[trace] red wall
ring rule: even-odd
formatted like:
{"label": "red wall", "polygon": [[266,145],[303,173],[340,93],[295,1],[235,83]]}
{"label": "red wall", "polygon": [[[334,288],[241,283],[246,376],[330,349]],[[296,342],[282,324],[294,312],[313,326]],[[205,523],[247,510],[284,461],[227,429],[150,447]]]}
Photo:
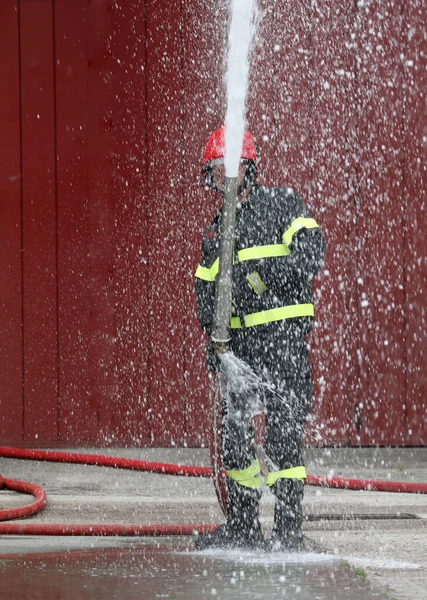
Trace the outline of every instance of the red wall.
{"label": "red wall", "polygon": [[[171,3],[165,0],[3,0],[0,4],[0,75],[4,92],[0,97],[0,383],[0,441],[25,445],[98,444],[199,444],[207,442],[208,379],[204,366],[204,340],[197,323],[192,283],[202,231],[215,210],[217,199],[198,186],[200,154],[208,134],[221,124],[224,114],[223,68],[226,37],[227,0]],[[316,324],[310,339],[316,401],[307,443],[420,445],[427,442],[427,385],[423,370],[427,348],[424,293],[427,287],[426,245],[424,239],[426,171],[425,114],[427,47],[423,32],[426,2],[337,2],[332,0],[259,2],[261,16],[248,100],[248,124],[261,143],[267,185],[291,185],[301,193],[323,229],[328,245],[326,265],[316,284]]]}

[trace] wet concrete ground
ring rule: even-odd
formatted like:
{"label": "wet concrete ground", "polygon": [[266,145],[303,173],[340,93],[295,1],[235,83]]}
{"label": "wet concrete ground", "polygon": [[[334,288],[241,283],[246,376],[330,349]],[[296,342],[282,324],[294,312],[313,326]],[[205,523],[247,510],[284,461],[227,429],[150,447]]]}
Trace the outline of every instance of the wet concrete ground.
{"label": "wet concrete ground", "polygon": [[101,600],[109,599],[126,600],[166,598],[188,600],[207,598],[258,600],[270,599],[297,598],[301,600],[339,600],[345,595],[346,600],[385,600],[385,596],[377,591],[334,557],[324,554],[275,555],[255,552],[225,551],[195,552],[175,544],[153,544],[147,543],[127,547],[45,554],[16,555],[0,561],[0,597],[10,600],[23,600],[29,598],[33,600]]}
{"label": "wet concrete ground", "polygon": [[[99,588],[100,597],[123,598],[145,598],[242,597],[245,590],[251,589],[255,595],[246,598],[334,598],[352,599],[351,590],[357,592],[356,598],[384,598],[400,600],[426,600],[427,594],[427,495],[357,492],[307,487],[305,499],[305,514],[311,518],[305,525],[306,535],[326,552],[297,566],[284,556],[224,556],[205,556],[199,553],[175,554],[174,547],[180,542],[192,547],[191,538],[158,541],[118,538],[52,538],[5,536],[0,537],[0,598],[5,597],[5,588],[17,594],[14,598],[37,598],[43,595],[23,595],[30,580],[51,586],[51,592],[42,598],[97,598]],[[97,467],[0,459],[0,473],[6,477],[42,484],[48,495],[48,504],[44,511],[30,520],[35,523],[216,523],[223,521],[210,480],[181,478]],[[307,471],[313,474],[404,481],[427,482],[427,448],[401,450],[380,449],[307,450]],[[209,464],[208,452],[197,449],[113,449],[103,452],[93,448],[92,453],[185,464]],[[271,526],[273,497],[266,493],[260,509],[266,534]],[[2,508],[26,504],[28,500],[21,495],[2,490],[0,497]],[[245,587],[240,578],[239,564],[244,564],[243,575],[252,585]],[[77,595],[65,595],[74,587],[79,590]],[[373,584],[373,589],[366,586],[365,577]],[[92,595],[84,595],[86,589],[92,590]],[[19,553],[34,553],[23,558]],[[84,558],[81,552],[91,548]]]}

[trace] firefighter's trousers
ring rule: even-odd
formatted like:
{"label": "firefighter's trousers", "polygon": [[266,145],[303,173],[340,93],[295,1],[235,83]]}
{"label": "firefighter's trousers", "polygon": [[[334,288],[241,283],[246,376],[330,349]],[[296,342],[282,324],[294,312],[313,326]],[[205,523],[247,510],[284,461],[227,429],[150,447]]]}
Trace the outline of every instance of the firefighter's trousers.
{"label": "firefighter's trousers", "polygon": [[251,391],[249,396],[245,393],[227,393],[223,406],[222,443],[223,466],[228,470],[239,471],[247,468],[255,461],[254,431],[251,418],[260,404],[263,408],[265,413],[265,423],[264,450],[267,456],[268,468],[271,472],[294,468],[302,465],[302,447],[306,420],[311,408],[312,398],[312,389],[310,375],[284,380],[273,389],[267,384]]}

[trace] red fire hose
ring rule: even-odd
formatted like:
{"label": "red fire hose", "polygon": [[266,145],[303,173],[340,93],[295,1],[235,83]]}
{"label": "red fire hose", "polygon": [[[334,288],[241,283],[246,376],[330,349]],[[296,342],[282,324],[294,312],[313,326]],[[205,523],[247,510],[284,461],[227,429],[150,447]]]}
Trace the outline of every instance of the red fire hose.
{"label": "red fire hose", "polygon": [[[219,526],[215,524],[194,525],[190,524],[168,525],[159,524],[147,525],[75,525],[16,523],[0,523],[0,534],[18,535],[105,536],[162,536],[199,534],[213,531]],[[105,466],[163,474],[192,477],[212,477],[212,471],[210,467],[178,465],[115,457],[76,453],[21,449],[0,447],[0,456],[9,458]],[[353,479],[307,475],[306,485],[343,489],[427,494],[427,484]],[[47,500],[44,490],[38,485],[4,478],[0,476],[0,488],[7,489],[35,496],[35,501],[24,507],[0,511],[0,521],[14,520],[37,513],[45,506]]]}
{"label": "red fire hose", "polygon": [[30,494],[35,497],[35,501],[26,506],[7,510],[0,510],[0,521],[5,521],[29,516],[38,513],[45,505],[47,500],[45,490],[37,485],[25,482],[3,478],[0,474],[0,489],[6,489],[26,494]]}

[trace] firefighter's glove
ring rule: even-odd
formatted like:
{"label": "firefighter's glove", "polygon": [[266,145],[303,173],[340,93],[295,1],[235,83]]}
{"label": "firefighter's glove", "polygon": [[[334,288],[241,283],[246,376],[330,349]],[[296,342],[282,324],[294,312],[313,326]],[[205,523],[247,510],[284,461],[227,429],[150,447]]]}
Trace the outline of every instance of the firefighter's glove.
{"label": "firefighter's glove", "polygon": [[211,339],[210,339],[206,347],[206,361],[208,370],[213,372],[217,372],[220,370],[220,366],[221,362],[217,352]]}

